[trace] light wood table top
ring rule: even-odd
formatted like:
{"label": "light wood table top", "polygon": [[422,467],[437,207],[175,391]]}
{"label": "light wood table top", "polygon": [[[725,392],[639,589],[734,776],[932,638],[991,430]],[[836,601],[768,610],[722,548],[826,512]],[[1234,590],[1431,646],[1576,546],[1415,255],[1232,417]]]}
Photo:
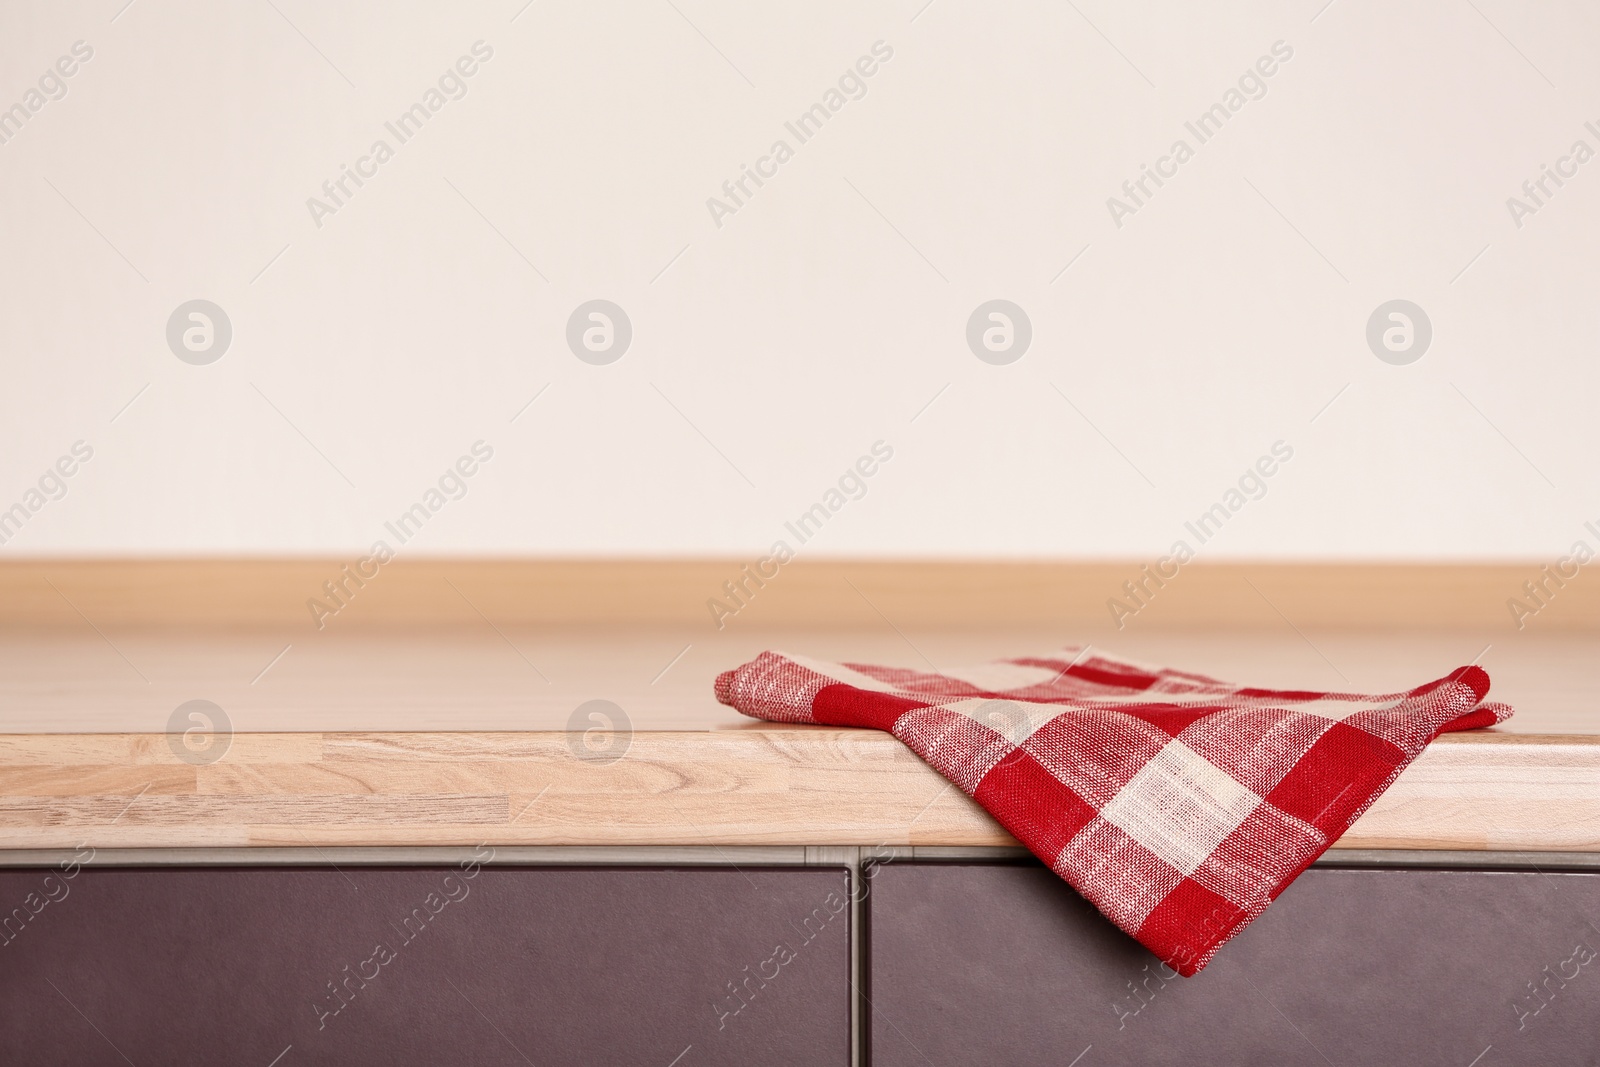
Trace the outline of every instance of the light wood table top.
{"label": "light wood table top", "polygon": [[[51,627],[0,631],[0,848],[369,845],[477,844],[706,845],[751,844],[1014,845],[989,817],[886,733],[754,722],[714,702],[711,679],[768,647],[832,658],[944,667],[1053,648],[1074,640],[1070,632],[898,628],[800,630],[622,627],[339,627],[337,618],[324,630]],[[1495,698],[1516,704],[1519,714],[1500,729],[1441,737],[1346,836],[1341,847],[1600,850],[1600,634],[1572,630],[1483,638],[1464,631],[1402,633],[1283,628],[1267,630],[1182,631],[1132,628],[1103,646],[1112,653],[1260,685],[1381,691],[1408,687],[1476,659],[1492,674]],[[204,764],[181,759],[166,732],[175,708],[197,698],[221,706],[234,731],[223,758]],[[620,759],[581,758],[583,737],[568,732],[575,708],[597,698],[623,708],[630,730]]]}

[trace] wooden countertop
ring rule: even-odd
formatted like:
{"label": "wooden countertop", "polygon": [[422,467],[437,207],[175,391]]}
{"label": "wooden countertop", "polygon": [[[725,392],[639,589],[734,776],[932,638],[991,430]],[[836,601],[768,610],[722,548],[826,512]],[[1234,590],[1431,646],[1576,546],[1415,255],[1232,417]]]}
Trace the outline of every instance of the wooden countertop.
{"label": "wooden countertop", "polygon": [[[1014,845],[979,808],[883,732],[759,724],[715,703],[710,686],[715,674],[771,646],[821,657],[947,666],[1061,646],[1076,636],[1035,627],[1026,630],[800,629],[494,625],[477,624],[299,629],[83,625],[0,630],[0,848],[477,844],[681,844]],[[1134,630],[1095,642],[1111,652],[1262,685],[1386,690],[1404,688],[1476,659],[1490,670],[1495,698],[1514,703],[1519,714],[1499,729],[1446,736],[1432,746],[1340,842],[1341,847],[1600,851],[1600,659],[1593,631],[1504,634],[1491,643],[1472,632],[1278,629]],[[165,734],[177,705],[197,698],[220,705],[235,731],[221,760],[187,763]],[[621,759],[578,758],[581,736],[566,732],[576,707],[595,698],[618,704],[632,725]]]}

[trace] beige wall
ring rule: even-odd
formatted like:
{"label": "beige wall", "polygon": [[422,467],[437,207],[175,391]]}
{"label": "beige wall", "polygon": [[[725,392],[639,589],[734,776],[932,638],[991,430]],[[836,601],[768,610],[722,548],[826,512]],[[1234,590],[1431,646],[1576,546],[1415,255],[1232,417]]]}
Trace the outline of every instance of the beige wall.
{"label": "beige wall", "polygon": [[[359,553],[380,538],[402,553],[763,554],[775,540],[822,555],[1161,556],[1179,539],[1206,556],[1554,559],[1581,538],[1600,549],[1600,479],[1593,460],[1600,161],[1562,163],[1577,140],[1600,152],[1600,9],[1584,4],[1185,4],[769,3],[384,3],[16,2],[0,5],[0,109],[0,236],[0,512],[3,554]],[[568,317],[596,297],[625,309],[633,336],[620,360],[593,366],[568,350]],[[1434,336],[1420,360],[1393,366],[1368,348],[1368,317],[1395,298],[1423,308]],[[995,298],[1025,310],[1033,340],[1016,362],[993,366],[968,348],[968,317]],[[195,298],[222,308],[233,337],[215,362],[185,363],[168,344],[168,317]],[[880,442],[892,451],[805,544],[786,530]],[[1577,172],[1518,219],[1506,204],[1546,164]],[[784,123],[830,101],[838,108],[805,144]],[[777,172],[735,203],[721,189],[747,165]],[[439,105],[405,143],[385,127],[416,103]],[[1185,124],[1220,102],[1228,119],[1204,144]],[[371,175],[336,203],[322,188],[348,165]],[[403,544],[384,526],[418,503],[428,518]],[[1217,503],[1226,515],[1204,543],[1183,525]],[[1121,190],[1146,164],[1171,174],[1133,199]],[[381,138],[393,158],[363,164]],[[780,138],[793,158],[763,163]],[[1180,137],[1193,158],[1165,162]]]}

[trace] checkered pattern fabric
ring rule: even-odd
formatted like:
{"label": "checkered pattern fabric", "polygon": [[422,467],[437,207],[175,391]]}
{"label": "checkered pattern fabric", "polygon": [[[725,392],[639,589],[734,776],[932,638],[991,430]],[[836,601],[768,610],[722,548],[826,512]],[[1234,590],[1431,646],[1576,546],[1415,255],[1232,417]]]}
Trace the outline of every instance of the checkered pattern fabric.
{"label": "checkered pattern fabric", "polygon": [[1192,976],[1338,838],[1438,733],[1493,725],[1511,716],[1511,707],[1486,701],[1489,676],[1474,665],[1405,692],[1377,695],[1242,687],[1197,674],[1146,666],[1077,648],[1052,654],[1004,660],[938,673],[863,664],[836,664],[770,651],[716,679],[717,699],[750,716],[774,721],[877,728],[891,733],[978,803],[1111,920],[1184,976]]}

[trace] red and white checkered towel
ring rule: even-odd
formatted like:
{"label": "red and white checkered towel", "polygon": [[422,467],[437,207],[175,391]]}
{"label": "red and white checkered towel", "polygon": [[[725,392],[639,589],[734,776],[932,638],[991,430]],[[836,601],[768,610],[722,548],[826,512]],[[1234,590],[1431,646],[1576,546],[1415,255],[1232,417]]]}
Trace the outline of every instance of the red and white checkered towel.
{"label": "red and white checkered towel", "polygon": [[1405,692],[1375,695],[1242,687],[1197,674],[1145,666],[1072,647],[1056,654],[1003,660],[937,673],[864,664],[836,664],[770,651],[716,679],[717,699],[750,716],[774,721],[878,728],[891,733],[993,815],[1003,826],[1111,920],[1185,977],[1199,972],[1221,946],[1258,915],[1350,826],[1439,733],[1493,725],[1511,716],[1510,706],[1485,701],[1490,679],[1473,665]]}

